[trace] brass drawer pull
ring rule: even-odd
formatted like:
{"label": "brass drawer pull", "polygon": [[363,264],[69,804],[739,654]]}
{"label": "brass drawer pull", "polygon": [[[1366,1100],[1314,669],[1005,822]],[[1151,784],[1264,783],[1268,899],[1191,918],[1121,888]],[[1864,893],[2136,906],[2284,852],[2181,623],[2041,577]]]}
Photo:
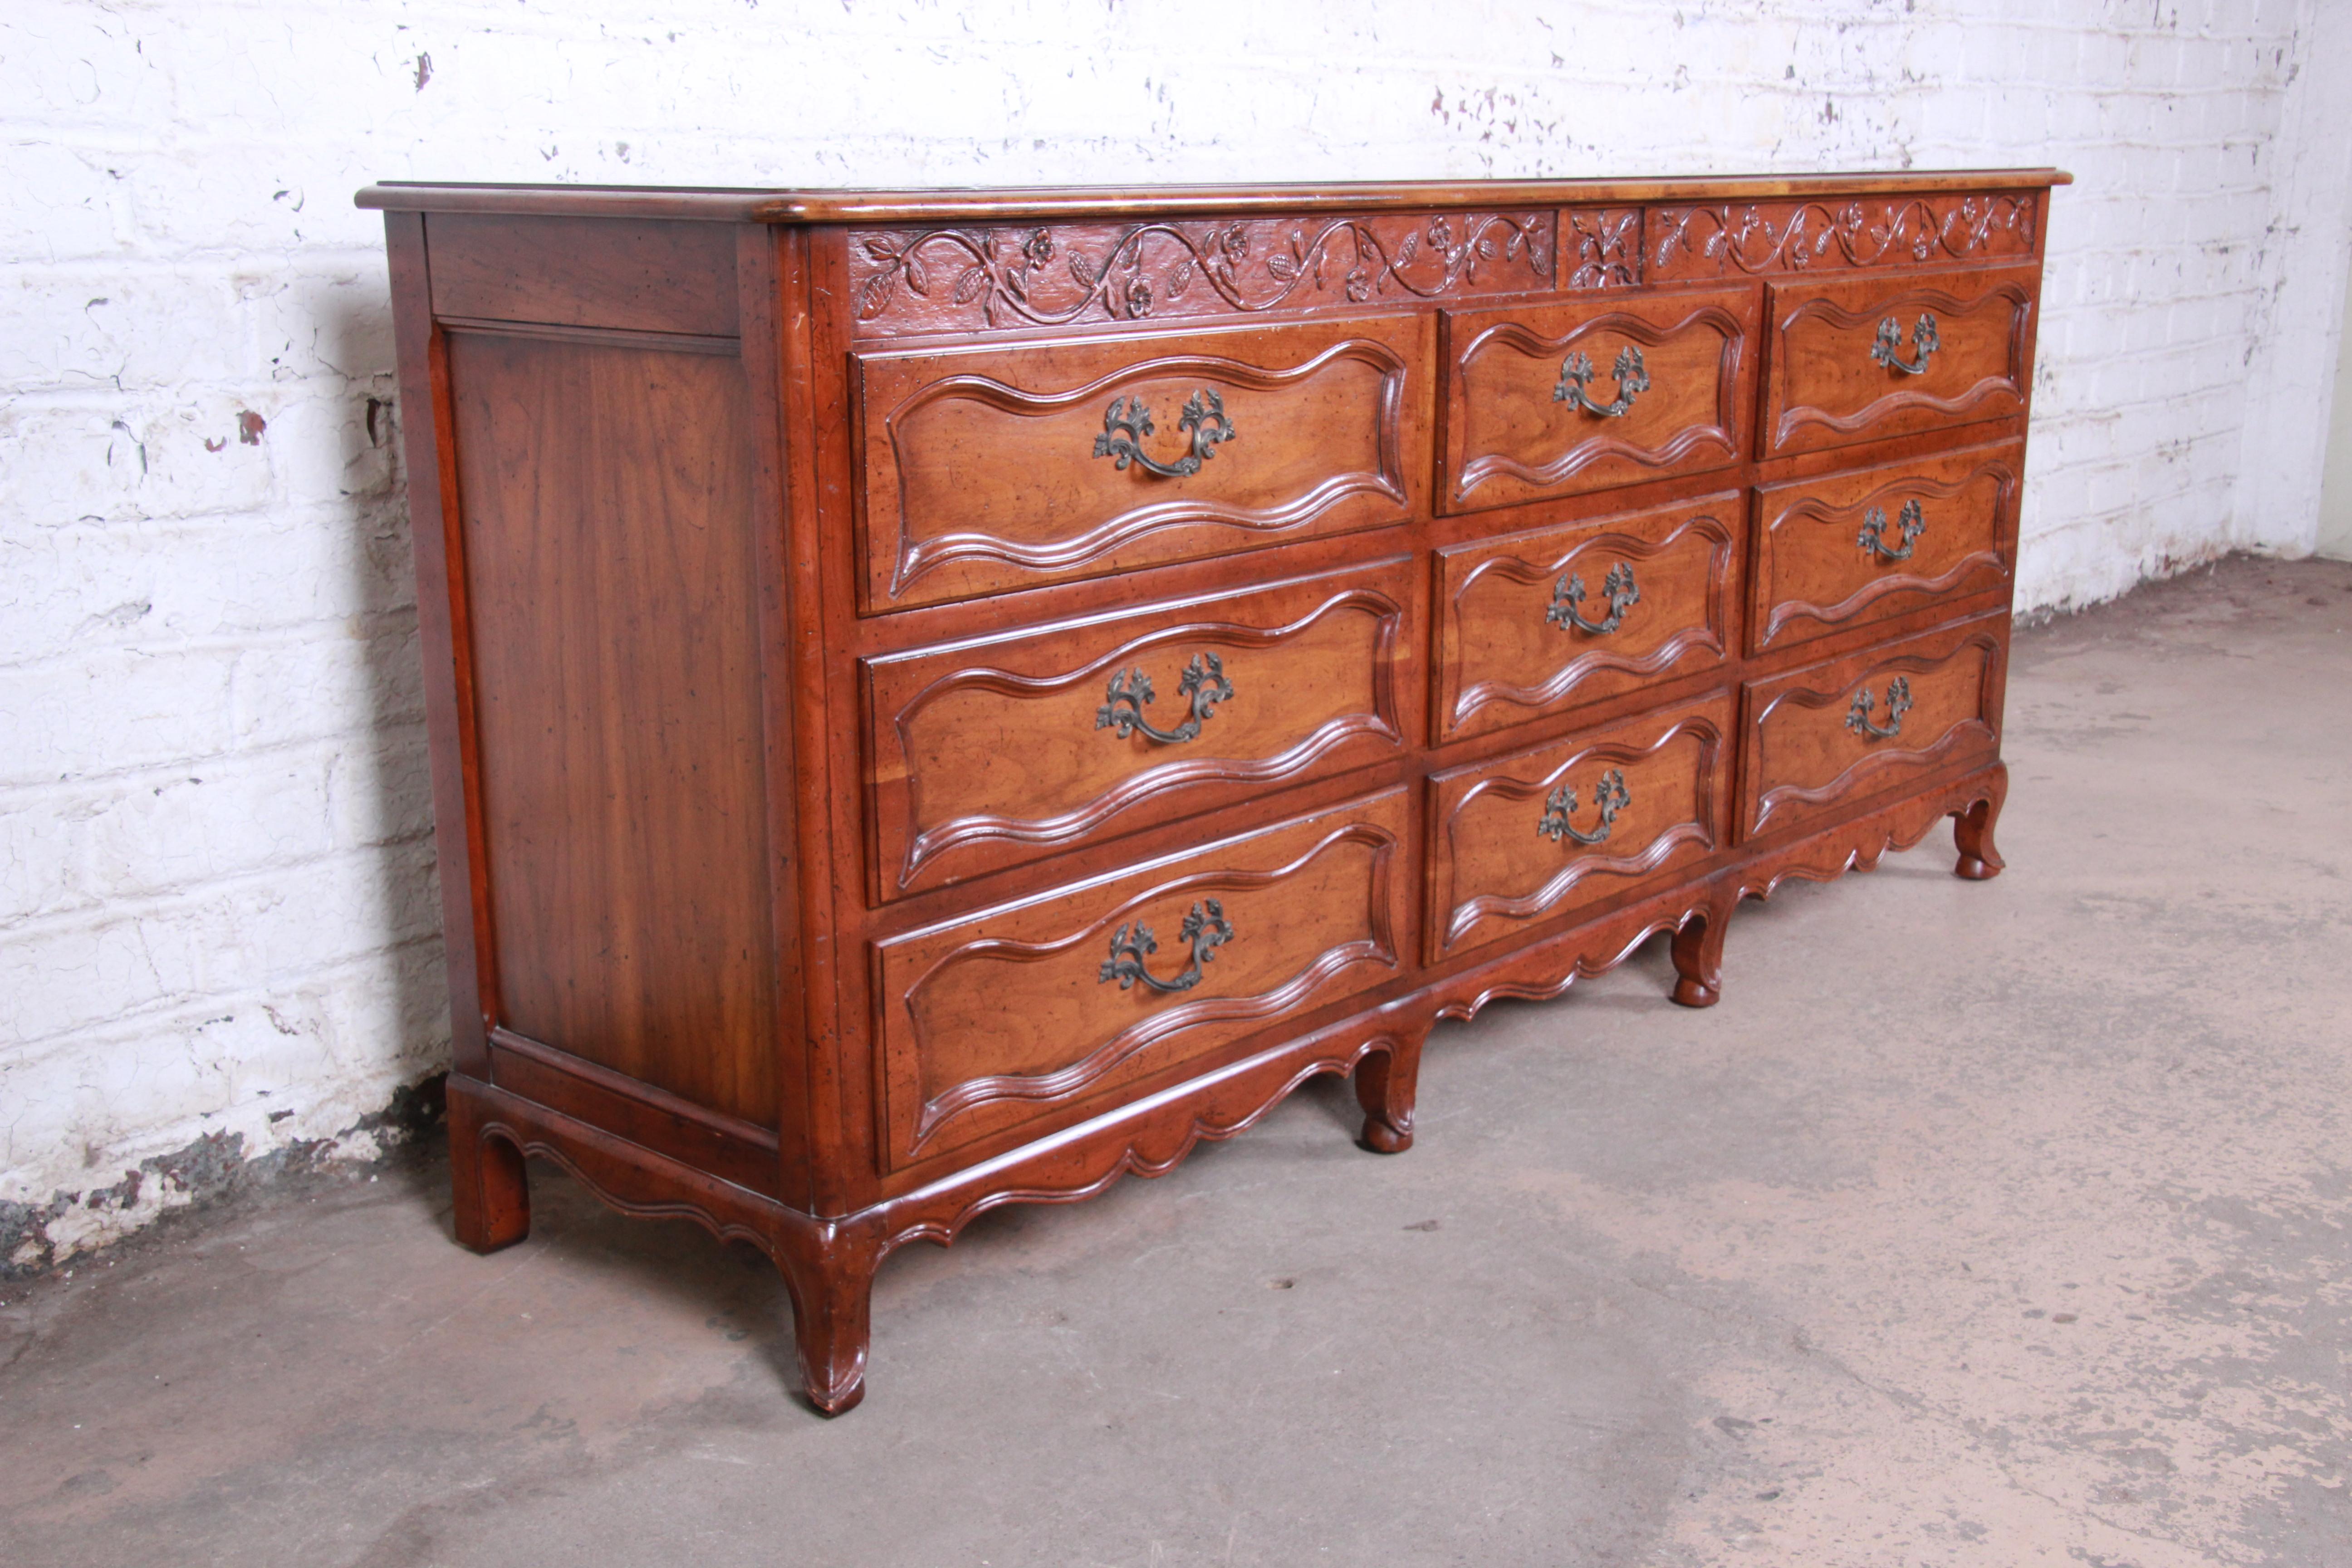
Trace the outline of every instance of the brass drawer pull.
{"label": "brass drawer pull", "polygon": [[1180,930],[1180,938],[1191,950],[1191,966],[1171,980],[1163,981],[1148,973],[1145,958],[1157,951],[1157,940],[1150,929],[1139,921],[1120,925],[1109,942],[1112,956],[1102,963],[1097,984],[1117,981],[1123,991],[1139,981],[1150,989],[1163,993],[1185,992],[1198,984],[1215,949],[1233,940],[1234,930],[1223,916],[1220,900],[1210,900],[1192,905]]}
{"label": "brass drawer pull", "polygon": [[1926,525],[1920,502],[1915,498],[1906,501],[1898,511],[1896,521],[1902,543],[1899,548],[1890,549],[1885,542],[1886,515],[1882,508],[1873,507],[1867,512],[1857,539],[1858,546],[1885,563],[1896,563],[1911,559],[1915,552],[1916,541],[1924,533]]}
{"label": "brass drawer pull", "polygon": [[1886,739],[1899,735],[1904,717],[1913,708],[1913,700],[1906,678],[1897,676],[1889,682],[1886,690],[1887,722],[1883,728],[1873,721],[1871,716],[1876,701],[1867,686],[1859,689],[1851,702],[1845,722],[1846,728],[1870,739]]}
{"label": "brass drawer pull", "polygon": [[1218,444],[1234,438],[1237,433],[1223,409],[1219,393],[1204,387],[1192,395],[1180,414],[1179,429],[1191,437],[1191,451],[1171,463],[1160,463],[1141,449],[1140,439],[1155,432],[1150,411],[1139,396],[1115,398],[1105,414],[1103,433],[1096,437],[1093,456],[1113,458],[1116,468],[1123,472],[1132,462],[1152,475],[1169,478],[1189,477],[1198,472]]}
{"label": "brass drawer pull", "polygon": [[1590,833],[1574,827],[1570,817],[1579,808],[1577,792],[1571,785],[1562,784],[1547,798],[1545,810],[1536,830],[1556,843],[1564,837],[1590,847],[1608,840],[1617,816],[1631,804],[1631,796],[1621,770],[1613,769],[1603,774],[1595,788],[1594,804],[1600,813],[1598,827]]}
{"label": "brass drawer pull", "polygon": [[1897,321],[1892,316],[1881,319],[1870,354],[1872,361],[1906,374],[1920,374],[1927,369],[1929,360],[1939,345],[1937,323],[1933,312],[1923,312],[1913,328],[1912,342],[1915,358],[1907,363],[1902,357],[1902,333]]}
{"label": "brass drawer pull", "polygon": [[1628,344],[1619,354],[1612,370],[1619,387],[1615,399],[1605,405],[1592,402],[1586,390],[1595,373],[1591,359],[1581,350],[1564,359],[1553,397],[1598,416],[1609,418],[1622,417],[1630,411],[1639,395],[1650,389],[1651,384],[1640,348]]}
{"label": "brass drawer pull", "polygon": [[1139,731],[1153,742],[1169,744],[1186,742],[1199,736],[1206,721],[1213,716],[1217,703],[1233,699],[1235,690],[1223,673],[1220,658],[1213,652],[1192,657],[1180,679],[1179,695],[1189,701],[1189,717],[1172,730],[1163,731],[1153,726],[1143,712],[1144,706],[1152,702],[1155,695],[1150,677],[1138,666],[1114,675],[1108,685],[1107,700],[1097,710],[1095,729],[1114,729],[1118,739],[1125,740]]}
{"label": "brass drawer pull", "polygon": [[1548,623],[1598,636],[1613,632],[1622,624],[1626,611],[1640,601],[1641,595],[1629,562],[1613,565],[1602,583],[1602,592],[1608,603],[1608,614],[1599,621],[1586,620],[1579,611],[1587,591],[1580,574],[1564,575],[1557,584],[1546,617]]}

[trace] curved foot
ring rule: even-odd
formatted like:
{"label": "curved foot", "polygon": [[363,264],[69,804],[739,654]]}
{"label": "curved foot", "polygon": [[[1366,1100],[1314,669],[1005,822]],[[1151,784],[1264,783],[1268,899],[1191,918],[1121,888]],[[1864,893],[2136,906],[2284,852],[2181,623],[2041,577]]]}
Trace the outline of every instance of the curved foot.
{"label": "curved foot", "polygon": [[1402,1153],[1413,1142],[1413,1111],[1423,1035],[1418,1031],[1390,1041],[1387,1047],[1365,1056],[1356,1068],[1353,1079],[1357,1097],[1366,1117],[1359,1141],[1360,1146],[1370,1152],[1386,1154]]}
{"label": "curved foot", "polygon": [[473,1091],[472,1081],[453,1074],[448,1080],[446,1100],[453,1194],[453,1228],[458,1243],[484,1255],[522,1242],[530,1232],[530,1199],[525,1159],[519,1147],[503,1135],[484,1132],[485,1107]]}
{"label": "curved foot", "polygon": [[866,1237],[847,1235],[826,1226],[826,1232],[795,1242],[787,1239],[779,1258],[793,1311],[798,1367],[805,1395],[817,1412],[829,1417],[845,1413],[863,1400],[870,1332],[871,1288],[879,1251]]}
{"label": "curved foot", "polygon": [[2006,867],[1993,842],[1993,829],[2005,798],[2008,778],[2005,763],[1996,769],[1990,778],[1988,795],[1964,810],[1953,814],[1956,844],[1959,854],[1954,873],[1964,879],[1983,880],[1995,877]]}
{"label": "curved foot", "polygon": [[1675,933],[1670,952],[1678,978],[1670,1000],[1684,1006],[1696,1008],[1712,1006],[1720,999],[1720,970],[1727,911],[1707,910],[1690,917]]}

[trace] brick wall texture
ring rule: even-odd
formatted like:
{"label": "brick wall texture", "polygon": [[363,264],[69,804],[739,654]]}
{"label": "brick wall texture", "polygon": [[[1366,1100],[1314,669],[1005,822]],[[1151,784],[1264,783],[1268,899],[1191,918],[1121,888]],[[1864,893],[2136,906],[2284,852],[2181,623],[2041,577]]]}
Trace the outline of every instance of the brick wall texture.
{"label": "brick wall texture", "polygon": [[409,545],[394,436],[399,413],[379,220],[350,201],[373,178],[832,184],[1181,182],[2062,164],[2080,180],[2055,198],[2021,576],[2027,606],[2084,605],[2231,549],[2310,550],[2346,271],[2352,95],[2341,0],[1422,0],[1221,6],[1095,0],[10,0],[0,27],[0,1161],[1,1267],[46,1265],[189,1199],[185,1151],[372,1152],[362,1119],[443,1062],[446,1046]]}

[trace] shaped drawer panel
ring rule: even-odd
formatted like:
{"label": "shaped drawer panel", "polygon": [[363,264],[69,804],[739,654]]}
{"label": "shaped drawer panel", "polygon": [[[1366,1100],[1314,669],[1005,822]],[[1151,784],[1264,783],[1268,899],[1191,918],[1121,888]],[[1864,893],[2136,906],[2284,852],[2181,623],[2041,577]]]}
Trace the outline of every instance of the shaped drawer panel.
{"label": "shaped drawer panel", "polygon": [[1234,838],[875,943],[873,957],[884,1068],[888,1163],[898,1167],[1028,1121],[1157,1070],[1184,1064],[1281,1020],[1397,976],[1404,880],[1396,857],[1410,830],[1402,787]]}
{"label": "shaped drawer panel", "polygon": [[1715,851],[1726,842],[1733,707],[1727,690],[1689,704],[1430,776],[1430,904],[1425,942],[1429,963],[1656,879]]}
{"label": "shaped drawer panel", "polygon": [[1191,560],[1404,520],[1416,510],[1428,468],[1429,321],[1405,315],[1329,323],[854,354],[862,455],[863,610],[869,614],[1087,577],[1157,563]]}
{"label": "shaped drawer panel", "polygon": [[1998,612],[1926,635],[1747,685],[1748,735],[1742,761],[1741,816],[1743,839],[1808,824],[1877,793],[1903,785],[1934,770],[1997,757],[2009,629],[2007,612]]}
{"label": "shaped drawer panel", "polygon": [[1769,308],[1771,333],[1763,427],[1762,455],[1775,457],[2023,414],[2030,380],[2033,319],[2039,287],[2039,268],[2021,266],[1892,279],[1770,285]]}
{"label": "shaped drawer panel", "polygon": [[1828,632],[1883,620],[1947,600],[2010,584],[2013,568],[2023,443],[2012,442],[1933,458],[1759,489],[1759,535],[1749,623],[1752,652],[1798,643]]}
{"label": "shaped drawer panel", "polygon": [[1353,570],[1287,581],[1254,591],[1023,630],[1016,634],[865,660],[875,900],[879,902],[1262,795],[1266,790],[1400,755],[1406,744],[1398,712],[1416,647],[1411,558],[1399,556]]}
{"label": "shaped drawer panel", "polygon": [[1439,550],[1437,731],[1447,742],[1718,666],[1733,650],[1744,497],[1728,492],[1675,506],[1552,527]]}
{"label": "shaped drawer panel", "polygon": [[1445,314],[1447,394],[1445,510],[1464,511],[1546,497],[1578,493],[1732,466],[1745,449],[1752,388],[1757,291],[1741,288],[1635,295]]}

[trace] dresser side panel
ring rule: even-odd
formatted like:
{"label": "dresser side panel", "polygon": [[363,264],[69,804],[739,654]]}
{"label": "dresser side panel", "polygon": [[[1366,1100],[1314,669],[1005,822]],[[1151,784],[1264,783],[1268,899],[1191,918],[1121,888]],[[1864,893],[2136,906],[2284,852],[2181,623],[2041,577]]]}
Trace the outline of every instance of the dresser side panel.
{"label": "dresser side panel", "polygon": [[632,347],[617,342],[463,331],[447,332],[496,1024],[741,1121],[772,1128],[777,1119],[776,992],[770,915],[755,544],[755,443],[741,362],[734,355]]}

